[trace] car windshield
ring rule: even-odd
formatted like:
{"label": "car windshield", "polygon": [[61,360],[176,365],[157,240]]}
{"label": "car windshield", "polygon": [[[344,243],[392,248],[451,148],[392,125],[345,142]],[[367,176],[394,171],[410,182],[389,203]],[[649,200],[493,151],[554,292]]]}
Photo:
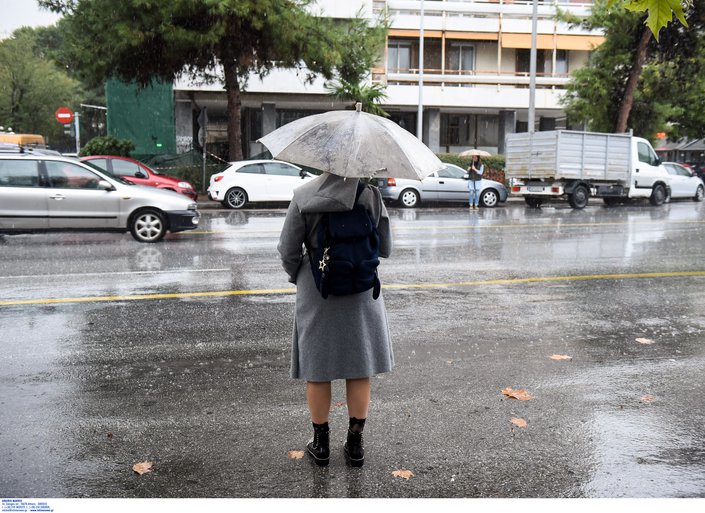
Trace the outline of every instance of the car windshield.
{"label": "car windshield", "polygon": [[121,177],[117,176],[106,170],[92,163],[88,160],[84,160],[80,162],[96,170],[114,180],[122,184],[127,185],[135,185],[134,183],[124,179]]}

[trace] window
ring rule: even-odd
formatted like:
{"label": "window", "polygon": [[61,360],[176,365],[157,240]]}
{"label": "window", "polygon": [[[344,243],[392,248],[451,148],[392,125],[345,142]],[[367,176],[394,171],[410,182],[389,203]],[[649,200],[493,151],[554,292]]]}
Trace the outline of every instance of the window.
{"label": "window", "polygon": [[57,161],[46,161],[45,163],[49,179],[50,186],[54,188],[75,189],[98,189],[99,176],[84,168],[70,163]]}
{"label": "window", "polygon": [[650,165],[656,165],[657,159],[649,145],[646,144],[639,141],[638,146],[638,158],[640,162],[646,163]]}
{"label": "window", "polygon": [[247,165],[237,170],[236,172],[240,173],[257,174],[264,174],[264,169],[262,165],[260,164],[254,164],[250,165]]}
{"label": "window", "polygon": [[0,187],[38,187],[39,181],[37,162],[32,160],[0,160]]}
{"label": "window", "polygon": [[411,67],[411,43],[407,42],[400,42],[390,41],[388,47],[388,68],[390,71],[403,72],[408,72]]}
{"label": "window", "polygon": [[475,51],[474,46],[467,44],[451,44],[447,59],[447,70],[466,71],[470,71],[475,69],[474,54]]}
{"label": "window", "polygon": [[119,159],[112,159],[113,173],[118,175],[125,176],[137,176],[140,171],[139,165],[133,162],[128,161]]}
{"label": "window", "polygon": [[293,167],[285,164],[275,163],[269,163],[265,165],[265,173],[268,175],[291,176],[300,176],[300,171]]}
{"label": "window", "polygon": [[107,159],[101,159],[103,158],[99,159],[90,159],[89,162],[103,170],[107,171],[108,169],[108,164]]}
{"label": "window", "polygon": [[463,178],[466,173],[460,169],[455,167],[448,166],[438,172],[438,177],[445,178]]}
{"label": "window", "polygon": [[554,72],[555,75],[568,75],[569,69],[568,50],[556,50],[556,66]]}

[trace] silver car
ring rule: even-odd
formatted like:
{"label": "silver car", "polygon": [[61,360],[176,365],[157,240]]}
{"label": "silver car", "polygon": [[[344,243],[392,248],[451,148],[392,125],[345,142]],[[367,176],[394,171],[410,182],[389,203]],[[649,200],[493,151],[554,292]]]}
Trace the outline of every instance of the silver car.
{"label": "silver car", "polygon": [[[420,181],[394,178],[378,179],[378,186],[384,199],[399,203],[402,207],[411,208],[417,207],[421,202],[463,202],[467,203],[469,198],[467,172],[458,166],[448,163],[444,169],[432,174]],[[507,200],[508,192],[504,185],[493,180],[482,179],[480,183],[480,205],[486,207],[494,207]]]}
{"label": "silver car", "polygon": [[0,155],[0,233],[70,230],[111,231],[129,231],[138,242],[156,242],[162,239],[167,231],[175,232],[197,228],[200,217],[196,203],[182,195],[175,192],[137,185],[82,162],[70,158],[28,154]]}

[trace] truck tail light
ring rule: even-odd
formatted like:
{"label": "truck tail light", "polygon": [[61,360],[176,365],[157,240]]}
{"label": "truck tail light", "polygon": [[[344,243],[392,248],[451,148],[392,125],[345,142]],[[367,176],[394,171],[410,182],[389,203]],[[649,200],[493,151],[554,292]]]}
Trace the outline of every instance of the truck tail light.
{"label": "truck tail light", "polygon": [[551,188],[551,192],[554,193],[560,193],[560,187],[557,187],[555,186]]}
{"label": "truck tail light", "polygon": [[511,190],[513,191],[511,192],[520,192],[521,188],[520,186],[513,186]]}

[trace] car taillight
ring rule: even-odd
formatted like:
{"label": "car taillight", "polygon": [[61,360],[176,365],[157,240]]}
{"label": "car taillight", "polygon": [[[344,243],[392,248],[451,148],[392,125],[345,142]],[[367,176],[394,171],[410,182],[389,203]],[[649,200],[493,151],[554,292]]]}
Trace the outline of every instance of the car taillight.
{"label": "car taillight", "polygon": [[223,176],[221,175],[219,176],[215,176],[214,179],[215,182],[220,182],[218,181],[222,180]]}
{"label": "car taillight", "polygon": [[387,186],[391,187],[395,187],[396,186],[396,182],[395,178],[388,178],[387,181]]}

